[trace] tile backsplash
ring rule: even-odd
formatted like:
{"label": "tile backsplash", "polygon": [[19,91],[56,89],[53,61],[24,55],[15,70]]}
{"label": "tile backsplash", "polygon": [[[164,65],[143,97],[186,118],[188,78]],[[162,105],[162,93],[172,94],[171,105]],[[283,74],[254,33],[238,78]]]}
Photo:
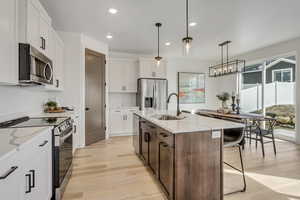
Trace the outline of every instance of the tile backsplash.
{"label": "tile backsplash", "polygon": [[37,87],[31,87],[9,86],[0,86],[0,121],[4,121],[2,119],[19,117],[19,115],[35,114],[43,111],[43,107],[44,103],[48,100],[49,96],[48,93]]}

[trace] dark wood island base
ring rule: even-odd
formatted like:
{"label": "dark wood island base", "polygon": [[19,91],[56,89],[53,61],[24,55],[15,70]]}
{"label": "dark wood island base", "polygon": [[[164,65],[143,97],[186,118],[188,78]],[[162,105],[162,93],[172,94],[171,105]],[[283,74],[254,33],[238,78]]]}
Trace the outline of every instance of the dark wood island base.
{"label": "dark wood island base", "polygon": [[179,133],[173,134],[146,120],[136,115],[134,117],[136,133],[133,138],[133,143],[137,154],[143,161],[145,165],[149,167],[151,171],[169,200],[223,200],[223,173],[222,140],[223,134],[222,130],[209,131],[186,133]]}

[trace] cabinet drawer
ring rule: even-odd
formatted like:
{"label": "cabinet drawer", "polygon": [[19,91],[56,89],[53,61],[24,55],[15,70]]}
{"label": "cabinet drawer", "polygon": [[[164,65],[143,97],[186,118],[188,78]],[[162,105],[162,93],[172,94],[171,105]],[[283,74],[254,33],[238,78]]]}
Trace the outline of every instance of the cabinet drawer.
{"label": "cabinet drawer", "polygon": [[22,180],[23,180],[22,172],[22,168],[20,160],[19,152],[14,153],[8,157],[2,160],[1,159],[0,168],[0,192],[1,196],[5,199],[16,200],[20,200],[22,199],[23,191],[23,184]]}
{"label": "cabinet drawer", "polygon": [[164,142],[160,141],[159,144],[158,148],[159,153],[158,160],[158,178],[168,198],[169,199],[173,199],[173,193],[174,175],[174,170],[173,166],[174,162],[174,156],[173,158],[174,151],[173,147],[172,147]]}
{"label": "cabinet drawer", "polygon": [[38,152],[45,147],[48,147],[48,145],[52,145],[51,131],[48,129],[44,129],[46,130],[42,130],[42,132],[38,133],[32,140],[25,144],[20,147],[20,153],[22,154],[22,158],[27,158],[29,154],[30,155],[35,152]]}
{"label": "cabinet drawer", "polygon": [[174,146],[174,138],[173,134],[166,131],[162,129],[158,129],[158,136],[160,140],[161,141],[165,142],[167,144],[172,147]]}

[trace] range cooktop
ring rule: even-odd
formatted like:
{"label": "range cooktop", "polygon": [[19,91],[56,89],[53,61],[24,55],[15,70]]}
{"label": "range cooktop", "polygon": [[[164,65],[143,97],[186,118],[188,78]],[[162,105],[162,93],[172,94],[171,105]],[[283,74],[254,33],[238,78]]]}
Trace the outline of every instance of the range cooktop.
{"label": "range cooktop", "polygon": [[23,118],[19,118],[4,122],[0,123],[0,128],[15,128],[34,127],[38,127],[53,126],[57,126],[69,118],[67,117],[51,117],[37,118],[21,117]]}

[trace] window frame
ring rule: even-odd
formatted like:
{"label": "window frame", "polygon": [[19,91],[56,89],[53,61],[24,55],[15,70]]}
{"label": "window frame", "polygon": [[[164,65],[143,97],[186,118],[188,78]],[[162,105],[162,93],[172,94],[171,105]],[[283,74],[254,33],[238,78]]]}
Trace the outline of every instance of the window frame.
{"label": "window frame", "polygon": [[[293,82],[293,72],[292,68],[287,68],[285,69],[280,69],[272,70],[272,82],[275,82],[275,77],[276,77],[275,74],[276,72],[280,72],[281,76],[281,81],[276,81],[277,82]],[[290,75],[290,80],[288,81],[283,81],[283,72],[287,72],[285,71],[289,71],[291,76]]]}

